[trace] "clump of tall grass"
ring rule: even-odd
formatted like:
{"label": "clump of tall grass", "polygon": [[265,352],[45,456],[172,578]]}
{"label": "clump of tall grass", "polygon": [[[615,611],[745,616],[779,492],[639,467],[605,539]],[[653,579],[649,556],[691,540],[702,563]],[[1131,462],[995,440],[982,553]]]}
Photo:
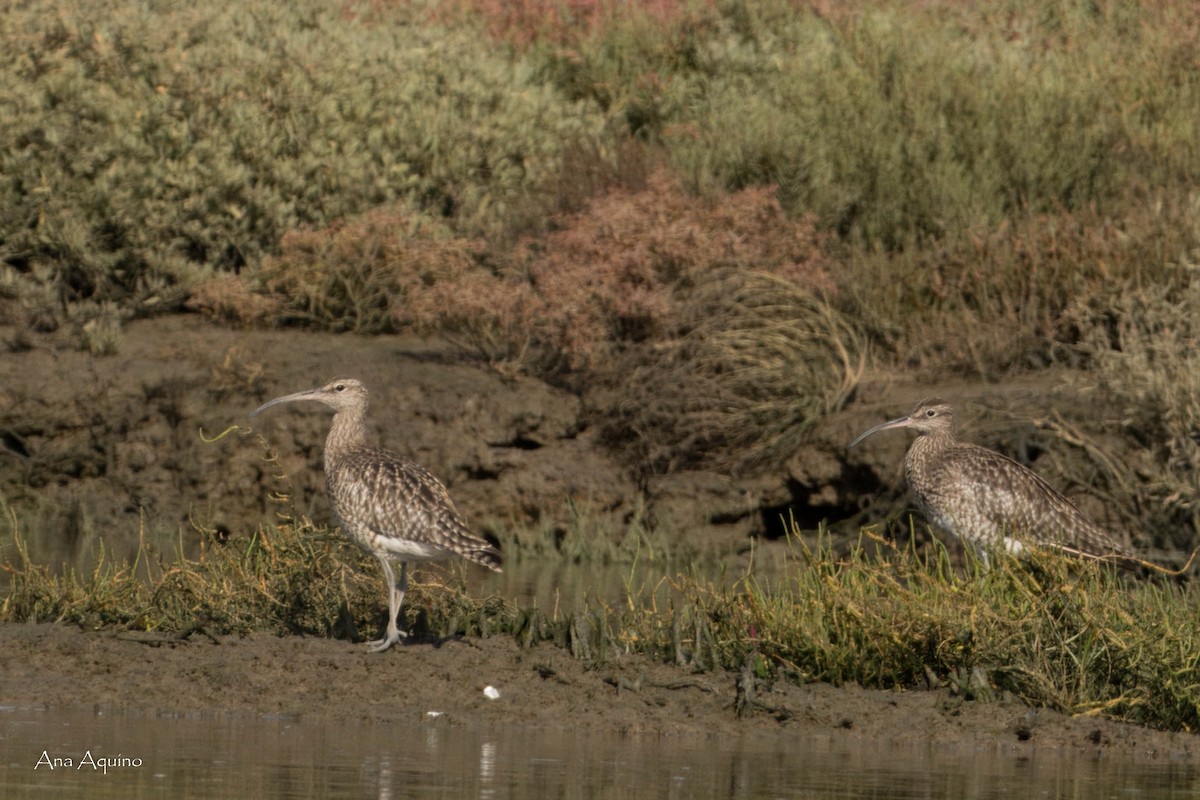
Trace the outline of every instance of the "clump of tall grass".
{"label": "clump of tall grass", "polygon": [[606,438],[641,473],[701,465],[725,469],[764,468],[785,459],[814,423],[841,405],[861,374],[865,348],[855,326],[831,304],[834,282],[813,219],[787,219],[770,190],[749,190],[697,198],[660,170],[639,190],[617,189],[594,199],[584,211],[559,218],[560,229],[524,243],[502,272],[464,259],[426,261],[421,268],[438,277],[415,283],[397,312],[417,325],[473,340],[479,351],[582,391],[606,429]]}
{"label": "clump of tall grass", "polygon": [[607,434],[622,443],[621,450],[640,468],[659,472],[691,467],[713,468],[735,472],[779,466],[796,452],[815,423],[842,406],[864,369],[865,348],[855,326],[818,294],[792,281],[769,273],[717,271],[697,278],[671,334],[653,347],[634,351],[622,360],[622,392],[615,404],[618,413],[606,422]]}

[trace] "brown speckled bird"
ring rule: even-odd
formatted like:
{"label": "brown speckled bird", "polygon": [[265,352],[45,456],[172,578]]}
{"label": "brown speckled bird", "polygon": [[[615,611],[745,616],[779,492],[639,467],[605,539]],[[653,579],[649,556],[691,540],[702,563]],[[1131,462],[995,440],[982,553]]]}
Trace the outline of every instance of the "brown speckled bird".
{"label": "brown speckled bird", "polygon": [[971,547],[986,565],[989,553],[1002,545],[1010,553],[1018,553],[1027,545],[1051,547],[1075,554],[1096,558],[1122,560],[1131,558],[1131,552],[1085,516],[1071,501],[1026,467],[1001,454],[976,445],[957,442],[954,432],[954,416],[951,406],[938,398],[922,401],[911,414],[871,427],[850,443],[851,448],[874,433],[895,428],[912,428],[918,433],[905,457],[905,474],[917,504],[931,525],[955,536]]}
{"label": "brown speckled bird", "polygon": [[[369,644],[373,652],[384,652],[406,634],[398,628],[398,617],[407,589],[407,562],[441,560],[457,554],[500,572],[501,554],[482,538],[472,532],[461,517],[443,484],[425,468],[392,452],[367,446],[364,442],[368,392],[360,381],[341,377],[319,388],[274,398],[251,413],[251,417],[280,403],[311,400],[323,403],[336,411],[323,455],[328,495],[338,523],[351,540],[379,558],[388,586],[390,615],[385,637]],[[400,562],[400,580],[396,581],[391,561]]]}

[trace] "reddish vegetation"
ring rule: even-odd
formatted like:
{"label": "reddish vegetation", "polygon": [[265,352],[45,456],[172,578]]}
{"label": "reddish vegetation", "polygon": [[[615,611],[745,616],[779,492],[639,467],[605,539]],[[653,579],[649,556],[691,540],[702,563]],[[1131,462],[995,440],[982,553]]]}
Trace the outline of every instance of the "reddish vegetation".
{"label": "reddish vegetation", "polygon": [[[557,207],[581,209],[551,216],[551,232],[486,242],[454,235],[447,226],[396,206],[376,210],[323,230],[296,231],[284,236],[281,254],[264,265],[260,275],[267,297],[251,293],[238,277],[212,282],[194,293],[194,306],[209,313],[244,320],[280,319],[271,309],[287,307],[286,315],[336,330],[407,330],[446,336],[501,367],[546,378],[588,394],[601,388],[588,402],[607,409],[607,437],[641,442],[627,454],[659,470],[686,464],[768,464],[789,452],[815,419],[840,405],[863,367],[856,329],[826,303],[836,289],[826,254],[826,239],[812,217],[789,219],[770,188],[752,188],[708,198],[690,193],[664,170],[631,181],[616,181]],[[622,374],[612,397],[602,389]]]}
{"label": "reddish vegetation", "polygon": [[692,287],[719,270],[764,272],[820,294],[836,289],[823,252],[824,238],[811,218],[789,219],[770,189],[751,188],[710,200],[693,196],[666,174],[658,171],[638,190],[617,188],[591,201],[582,212],[557,215],[555,232],[523,239],[512,249],[452,235],[445,227],[396,207],[381,208],[323,230],[292,231],[283,238],[280,256],[266,261],[260,274],[268,296],[251,293],[240,278],[222,278],[195,290],[191,307],[223,318],[256,321],[283,316],[356,331],[413,329],[450,335],[494,361],[506,361],[540,374],[569,370],[606,370],[611,359],[630,345],[660,339],[684,318]]}
{"label": "reddish vegetation", "polygon": [[556,366],[572,369],[603,369],[622,346],[662,336],[686,301],[686,290],[711,271],[722,267],[767,272],[816,290],[832,291],[834,286],[821,251],[822,240],[812,219],[791,220],[783,213],[771,189],[746,189],[711,202],[689,195],[676,181],[661,172],[652,176],[644,190],[617,189],[595,200],[585,212],[560,217],[558,231],[523,243],[508,257],[509,267],[496,272],[480,266],[465,272],[460,261],[439,269],[436,278],[415,284],[401,316],[421,328],[439,327],[477,334],[486,319],[496,339],[508,339],[508,356],[561,360]]}

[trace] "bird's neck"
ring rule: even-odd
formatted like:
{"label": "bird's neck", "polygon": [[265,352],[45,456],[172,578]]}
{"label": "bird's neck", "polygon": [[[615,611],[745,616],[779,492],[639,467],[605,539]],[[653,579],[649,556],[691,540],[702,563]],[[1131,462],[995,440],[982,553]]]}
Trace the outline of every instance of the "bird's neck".
{"label": "bird's neck", "polygon": [[933,431],[918,435],[907,452],[905,460],[905,472],[910,485],[916,488],[922,484],[922,480],[945,452],[954,447],[956,443],[953,433],[949,431]]}
{"label": "bird's neck", "polygon": [[365,409],[348,408],[340,410],[335,414],[325,447],[324,458],[327,470],[351,449],[364,444],[365,438]]}

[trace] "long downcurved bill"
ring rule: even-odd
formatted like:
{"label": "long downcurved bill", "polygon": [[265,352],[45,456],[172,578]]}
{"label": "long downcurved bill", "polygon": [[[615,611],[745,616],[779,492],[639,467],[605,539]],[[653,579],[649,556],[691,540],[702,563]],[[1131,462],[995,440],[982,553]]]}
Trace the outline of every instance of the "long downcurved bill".
{"label": "long downcurved bill", "polygon": [[846,448],[849,449],[854,447],[869,436],[882,431],[895,428],[906,427],[912,424],[912,418],[909,414],[905,416],[882,423],[867,430],[854,439]]}
{"label": "long downcurved bill", "polygon": [[279,397],[265,403],[250,413],[248,417],[253,417],[271,407],[280,404],[293,401],[314,399],[319,390],[314,389],[299,392]]}

